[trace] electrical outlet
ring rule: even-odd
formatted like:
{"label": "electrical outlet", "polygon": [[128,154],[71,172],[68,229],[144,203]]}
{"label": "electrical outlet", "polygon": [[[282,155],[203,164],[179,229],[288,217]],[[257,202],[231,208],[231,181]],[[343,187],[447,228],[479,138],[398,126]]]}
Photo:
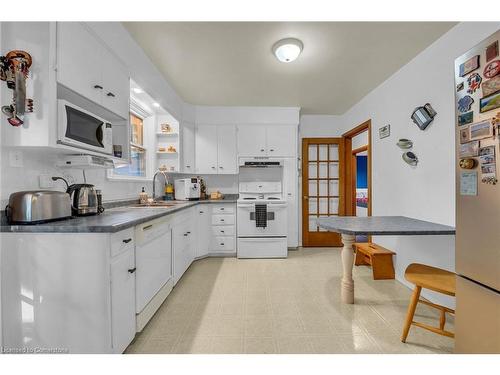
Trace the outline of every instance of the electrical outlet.
{"label": "electrical outlet", "polygon": [[22,151],[18,150],[12,150],[10,151],[9,152],[9,163],[11,167],[17,167],[21,168],[24,166],[23,163],[23,155]]}
{"label": "electrical outlet", "polygon": [[43,175],[39,175],[39,187],[42,188],[53,188],[55,187],[55,183],[52,179],[50,175],[44,174]]}

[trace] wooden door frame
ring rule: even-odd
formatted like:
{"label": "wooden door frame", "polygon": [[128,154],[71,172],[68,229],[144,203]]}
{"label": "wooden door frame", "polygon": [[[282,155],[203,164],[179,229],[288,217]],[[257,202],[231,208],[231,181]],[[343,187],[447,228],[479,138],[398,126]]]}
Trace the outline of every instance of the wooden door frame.
{"label": "wooden door frame", "polygon": [[[322,143],[328,144],[331,143],[338,143],[339,173],[339,197],[338,216],[344,216],[345,208],[345,164],[344,157],[345,153],[344,146],[344,137],[327,137],[313,138],[302,138],[302,158],[301,162],[302,172],[301,190],[302,194],[301,201],[302,227],[302,246],[322,247],[320,246],[337,247],[342,246],[340,237],[337,233],[329,232],[320,232],[326,234],[330,233],[330,243],[326,245],[309,239],[309,215],[307,215],[309,207],[309,202],[306,198],[306,192],[305,187],[309,182],[309,176],[308,161],[309,144]],[[310,243],[306,245],[307,241]]]}
{"label": "wooden door frame", "polygon": [[[342,137],[344,141],[344,147],[345,179],[345,193],[344,216],[354,216],[356,211],[356,189],[354,188],[356,179],[356,166],[353,162],[353,154],[363,151],[365,151],[360,149],[366,148],[368,157],[367,160],[368,196],[368,204],[367,206],[368,216],[372,216],[372,160],[371,145],[372,141],[371,134],[371,118],[361,124],[343,134]],[[352,138],[366,131],[368,132],[368,144],[360,148],[353,150],[352,147]]]}

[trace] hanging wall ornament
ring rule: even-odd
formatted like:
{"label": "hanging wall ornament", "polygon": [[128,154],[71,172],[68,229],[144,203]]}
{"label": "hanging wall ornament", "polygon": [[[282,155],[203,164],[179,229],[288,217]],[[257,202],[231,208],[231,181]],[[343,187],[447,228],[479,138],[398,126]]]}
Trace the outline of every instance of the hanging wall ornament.
{"label": "hanging wall ornament", "polygon": [[464,82],[460,82],[462,83],[457,84],[456,89],[457,93],[458,92],[464,89]]}
{"label": "hanging wall ornament", "polygon": [[412,166],[416,166],[418,163],[418,159],[416,155],[411,151],[406,151],[408,152],[403,153],[402,157],[404,161],[408,164]]}
{"label": "hanging wall ornament", "polygon": [[484,81],[481,86],[483,95],[488,96],[500,91],[500,75],[498,75],[493,78],[485,81]]}
{"label": "hanging wall ornament", "polygon": [[2,106],[1,110],[8,118],[8,122],[13,126],[19,126],[23,124],[23,120],[25,113],[33,111],[33,100],[26,97],[26,81],[29,75],[29,69],[32,63],[32,59],[30,54],[24,51],[18,50],[9,51],[5,56],[0,56],[0,79],[6,82],[8,88],[13,90],[12,104]]}
{"label": "hanging wall ornament", "polygon": [[487,46],[486,51],[486,60],[487,62],[498,56],[498,41],[496,41]]}
{"label": "hanging wall ornament", "polygon": [[470,110],[471,106],[474,101],[471,96],[467,95],[458,100],[458,108],[459,112],[464,113]]}
{"label": "hanging wall ornament", "polygon": [[480,88],[480,85],[482,80],[481,76],[477,73],[474,73],[470,75],[467,80],[468,86],[467,93],[472,94],[478,89]]}
{"label": "hanging wall ornament", "polygon": [[483,74],[485,78],[492,78],[497,75],[500,71],[500,60],[495,60],[486,65],[486,66],[484,69]]}
{"label": "hanging wall ornament", "polygon": [[459,66],[459,73],[460,77],[463,77],[469,73],[479,68],[479,55],[477,55],[472,57],[468,60],[463,63]]}
{"label": "hanging wall ornament", "polygon": [[460,126],[472,123],[473,121],[473,111],[471,111],[466,113],[458,115],[458,125]]}

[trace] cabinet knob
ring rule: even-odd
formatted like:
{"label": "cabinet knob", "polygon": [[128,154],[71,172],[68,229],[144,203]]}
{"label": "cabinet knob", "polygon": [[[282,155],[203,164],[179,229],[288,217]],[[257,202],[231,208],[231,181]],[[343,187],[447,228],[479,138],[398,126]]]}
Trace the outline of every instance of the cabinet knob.
{"label": "cabinet knob", "polygon": [[224,230],[220,230],[221,233],[225,233],[225,231]]}
{"label": "cabinet knob", "polygon": [[221,246],[224,246],[224,243],[220,243]]}
{"label": "cabinet knob", "polygon": [[223,167],[221,166],[218,168],[223,169]]}
{"label": "cabinet knob", "polygon": [[221,207],[220,210],[223,211],[224,209],[224,207]]}
{"label": "cabinet knob", "polygon": [[111,93],[113,92],[108,92],[107,95],[109,97],[115,97],[115,94]]}
{"label": "cabinet knob", "polygon": [[215,169],[215,166],[210,167],[213,169]]}
{"label": "cabinet knob", "polygon": [[224,219],[220,219],[221,223],[222,222],[226,221]]}
{"label": "cabinet knob", "polygon": [[263,152],[266,150],[264,149],[262,149],[259,151]]}
{"label": "cabinet knob", "polygon": [[186,168],[191,168],[191,166],[190,165],[186,165]]}
{"label": "cabinet knob", "polygon": [[127,238],[129,239],[125,239],[124,238],[123,243],[128,243],[132,241],[132,238]]}
{"label": "cabinet knob", "polygon": [[270,149],[271,152],[274,152],[274,149]]}
{"label": "cabinet knob", "polygon": [[132,268],[134,269],[128,269],[128,273],[132,274],[135,273],[136,269],[136,267]]}
{"label": "cabinet knob", "polygon": [[188,230],[187,234],[191,234],[190,230],[189,232]]}
{"label": "cabinet knob", "polygon": [[104,88],[102,86],[98,85],[94,85],[94,88],[97,89],[98,89],[102,90]]}
{"label": "cabinet knob", "polygon": [[203,214],[205,212],[203,211],[199,211],[200,214]]}

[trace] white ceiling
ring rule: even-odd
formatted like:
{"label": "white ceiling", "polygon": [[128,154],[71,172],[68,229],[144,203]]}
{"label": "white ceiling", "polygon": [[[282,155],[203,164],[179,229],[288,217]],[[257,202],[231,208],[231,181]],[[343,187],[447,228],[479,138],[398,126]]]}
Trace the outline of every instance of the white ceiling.
{"label": "white ceiling", "polygon": [[[444,22],[397,23],[381,22],[247,22],[129,22],[124,25],[180,96],[187,102],[201,105],[256,106],[300,106],[302,114],[342,114],[452,27],[456,23]],[[272,55],[271,48],[276,41],[286,37],[296,37],[304,43],[303,53],[296,61],[287,64],[281,63]]]}

